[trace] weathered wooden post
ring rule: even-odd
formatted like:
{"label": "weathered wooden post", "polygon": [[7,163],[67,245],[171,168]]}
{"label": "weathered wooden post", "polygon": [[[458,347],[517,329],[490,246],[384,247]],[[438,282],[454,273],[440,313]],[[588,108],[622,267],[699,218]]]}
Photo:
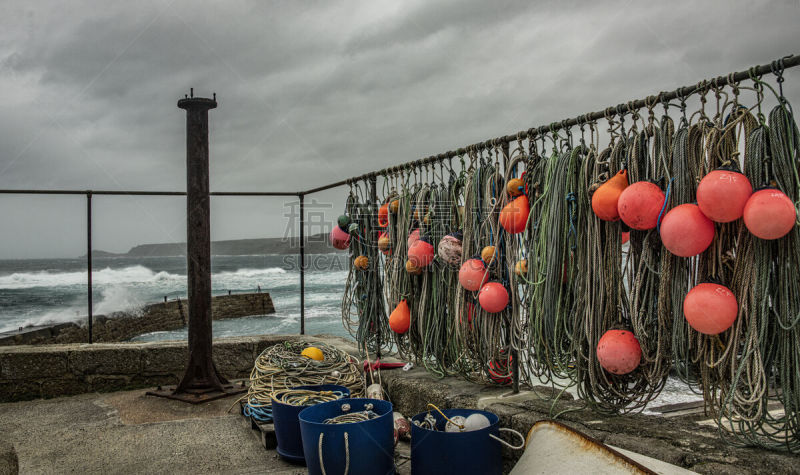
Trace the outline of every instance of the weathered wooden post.
{"label": "weathered wooden post", "polygon": [[208,110],[217,108],[216,95],[212,99],[196,97],[192,95],[178,101],[177,106],[187,112],[187,249],[188,299],[188,337],[189,359],[185,374],[175,390],[156,391],[149,394],[195,403],[221,398],[244,391],[242,386],[234,388],[218,372],[212,359],[211,273],[210,224]]}

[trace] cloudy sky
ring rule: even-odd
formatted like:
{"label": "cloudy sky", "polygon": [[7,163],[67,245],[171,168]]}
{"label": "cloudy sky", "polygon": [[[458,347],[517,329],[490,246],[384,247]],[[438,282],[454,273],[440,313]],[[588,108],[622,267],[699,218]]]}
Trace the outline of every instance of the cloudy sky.
{"label": "cloudy sky", "polygon": [[[5,0],[0,23],[0,188],[185,190],[185,115],[175,104],[193,86],[197,95],[218,94],[219,108],[211,112],[211,189],[217,191],[297,191],[619,103],[800,52],[800,1],[581,2],[395,1],[246,1],[34,2]],[[0,258],[77,256],[85,252],[85,197],[0,196]],[[99,197],[94,199],[95,248],[120,252],[140,243],[185,240],[183,198]],[[212,202],[212,238],[229,239],[282,235],[286,224],[284,198],[214,198]],[[800,72],[787,72],[786,90],[789,100],[800,101]],[[314,197],[340,210],[346,189],[342,188]]]}

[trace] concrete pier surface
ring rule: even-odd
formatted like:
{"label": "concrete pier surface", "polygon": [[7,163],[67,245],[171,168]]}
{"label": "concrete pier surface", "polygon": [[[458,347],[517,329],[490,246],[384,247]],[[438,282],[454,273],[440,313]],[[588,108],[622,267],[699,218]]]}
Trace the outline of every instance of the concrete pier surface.
{"label": "concrete pier surface", "polygon": [[143,390],[100,394],[89,394],[53,399],[0,404],[0,438],[13,444],[19,463],[19,473],[188,473],[261,473],[296,474],[306,473],[305,469],[279,459],[275,451],[266,451],[251,431],[243,425],[241,416],[234,410],[226,412],[238,397],[232,397],[203,404],[191,405],[163,398],[145,396]]}

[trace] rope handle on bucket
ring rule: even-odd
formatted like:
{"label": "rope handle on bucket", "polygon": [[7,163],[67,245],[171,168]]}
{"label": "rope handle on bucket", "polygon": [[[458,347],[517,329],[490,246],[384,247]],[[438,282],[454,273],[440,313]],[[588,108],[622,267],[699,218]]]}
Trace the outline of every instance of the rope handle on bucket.
{"label": "rope handle on bucket", "polygon": [[[323,475],[327,475],[326,472],[323,459],[323,441],[324,433],[320,433],[318,445],[318,455],[320,466],[321,471]],[[349,447],[349,436],[348,432],[344,432],[345,451],[346,459],[344,475],[348,475],[349,471],[350,458]]]}
{"label": "rope handle on bucket", "polygon": [[496,440],[511,449],[516,450],[520,450],[524,448],[525,444],[525,439],[522,434],[515,430],[510,428],[506,428],[500,427],[498,431],[504,431],[509,432],[517,436],[521,440],[521,444],[518,446],[514,446],[510,444],[504,440],[492,434],[488,436]]}

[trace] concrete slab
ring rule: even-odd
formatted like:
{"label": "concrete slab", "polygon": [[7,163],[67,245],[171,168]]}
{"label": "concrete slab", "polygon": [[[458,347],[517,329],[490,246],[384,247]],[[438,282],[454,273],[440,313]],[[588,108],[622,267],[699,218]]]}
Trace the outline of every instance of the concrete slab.
{"label": "concrete slab", "polygon": [[90,394],[56,399],[0,404],[0,432],[16,449],[21,473],[209,473],[213,472],[299,474],[306,473],[305,468],[290,464],[278,458],[276,452],[265,450],[254,433],[243,428],[239,414],[226,411],[238,398],[233,397],[201,405],[184,405],[164,398],[145,397],[143,390],[104,394]]}

